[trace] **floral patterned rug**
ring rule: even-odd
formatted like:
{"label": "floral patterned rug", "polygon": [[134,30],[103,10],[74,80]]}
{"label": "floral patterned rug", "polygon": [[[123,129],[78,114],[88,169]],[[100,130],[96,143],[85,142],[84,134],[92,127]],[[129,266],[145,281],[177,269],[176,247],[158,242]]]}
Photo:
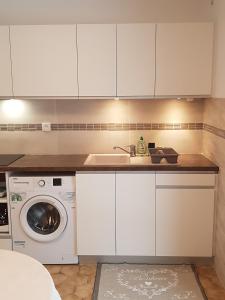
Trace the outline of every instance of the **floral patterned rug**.
{"label": "floral patterned rug", "polygon": [[199,282],[195,274],[192,266],[188,265],[163,265],[119,264],[104,264],[99,265],[94,294],[93,299],[98,300],[154,300],[202,300],[207,299],[199,284]]}

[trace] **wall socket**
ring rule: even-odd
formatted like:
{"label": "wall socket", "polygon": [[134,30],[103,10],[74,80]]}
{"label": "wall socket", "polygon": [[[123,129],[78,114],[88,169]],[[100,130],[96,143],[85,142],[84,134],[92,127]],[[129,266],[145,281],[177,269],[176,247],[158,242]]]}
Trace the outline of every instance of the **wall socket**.
{"label": "wall socket", "polygon": [[43,122],[45,123],[42,123],[42,131],[45,132],[50,132],[51,130],[51,123],[47,122]]}

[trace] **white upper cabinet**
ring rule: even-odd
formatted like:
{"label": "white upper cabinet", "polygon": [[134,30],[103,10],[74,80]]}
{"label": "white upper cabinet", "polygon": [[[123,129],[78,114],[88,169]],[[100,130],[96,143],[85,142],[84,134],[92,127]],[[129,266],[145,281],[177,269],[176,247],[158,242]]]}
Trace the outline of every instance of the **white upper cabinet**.
{"label": "white upper cabinet", "polygon": [[0,96],[12,96],[12,86],[11,69],[10,48],[9,31],[9,27],[7,26],[0,26]]}
{"label": "white upper cabinet", "polygon": [[117,96],[154,96],[155,74],[155,36],[156,24],[119,24],[117,27]]}
{"label": "white upper cabinet", "polygon": [[166,23],[157,25],[156,56],[156,96],[189,95],[211,95],[212,62],[213,44],[213,27],[212,23]]}
{"label": "white upper cabinet", "polygon": [[77,36],[78,58],[78,70],[79,92],[79,96],[84,97],[116,97],[116,25],[112,24],[79,24],[77,27]]}
{"label": "white upper cabinet", "polygon": [[13,74],[14,92],[15,96],[42,96],[71,97],[78,96],[77,79],[77,65],[76,42],[76,25],[34,25],[30,26],[11,26],[12,65],[13,69]]}
{"label": "white upper cabinet", "polygon": [[99,98],[126,97],[147,98],[155,97],[206,96],[211,94],[213,43],[213,23],[163,23],[159,24],[135,23],[133,24],[90,24],[68,25],[33,25],[11,26],[0,26],[0,97],[14,96],[19,97],[56,97],[61,98],[68,97]]}

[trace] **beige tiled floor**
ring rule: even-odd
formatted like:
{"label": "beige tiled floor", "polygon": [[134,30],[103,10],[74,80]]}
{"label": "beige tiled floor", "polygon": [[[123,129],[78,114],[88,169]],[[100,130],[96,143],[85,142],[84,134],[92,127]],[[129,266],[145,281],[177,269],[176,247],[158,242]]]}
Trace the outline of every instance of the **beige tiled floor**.
{"label": "beige tiled floor", "polygon": [[61,296],[63,300],[91,300],[92,296],[96,270],[96,265],[48,265],[47,268],[52,276],[57,289]]}
{"label": "beige tiled floor", "polygon": [[[91,300],[95,278],[96,270],[96,265],[87,264],[83,265],[50,265],[46,266],[52,276],[55,283],[56,287],[60,294],[63,300]],[[225,300],[225,291],[220,284],[218,279],[214,270],[211,266],[201,266],[197,268],[197,269],[201,283],[204,288],[208,298],[208,300]]]}
{"label": "beige tiled floor", "polygon": [[225,290],[221,285],[218,279],[215,271],[212,267],[208,266],[202,266],[197,268],[199,278],[209,300],[225,300]]}

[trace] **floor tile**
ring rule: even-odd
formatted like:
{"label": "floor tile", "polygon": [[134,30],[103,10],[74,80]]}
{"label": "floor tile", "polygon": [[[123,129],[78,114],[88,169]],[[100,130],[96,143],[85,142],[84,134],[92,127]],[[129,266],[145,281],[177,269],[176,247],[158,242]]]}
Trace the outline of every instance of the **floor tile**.
{"label": "floor tile", "polygon": [[[82,264],[78,265],[46,265],[46,267],[51,274],[57,289],[63,300],[91,300],[92,296],[95,278],[96,272],[96,265],[90,264]],[[217,277],[215,270],[210,266],[198,266],[197,271],[202,285],[209,300],[225,300],[225,291],[221,285]]]}
{"label": "floor tile", "polygon": [[196,268],[202,285],[208,298],[208,300],[225,300],[225,291],[221,284],[220,283],[215,271],[212,266],[200,266]]}
{"label": "floor tile", "polygon": [[81,265],[46,265],[46,267],[52,276],[56,287],[63,300],[91,300],[92,296],[95,278],[96,270],[96,265],[89,264],[85,265],[79,264]]}

